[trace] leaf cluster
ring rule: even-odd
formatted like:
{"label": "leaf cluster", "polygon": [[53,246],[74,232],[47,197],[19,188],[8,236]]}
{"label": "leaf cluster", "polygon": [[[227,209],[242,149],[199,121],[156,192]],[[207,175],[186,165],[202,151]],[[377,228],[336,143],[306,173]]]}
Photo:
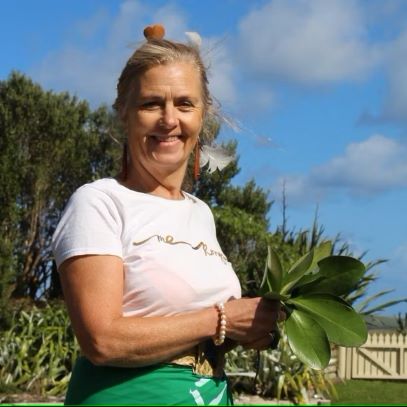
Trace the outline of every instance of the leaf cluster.
{"label": "leaf cluster", "polygon": [[330,342],[342,346],[360,346],[367,340],[367,329],[363,318],[346,302],[340,297],[351,291],[365,273],[365,267],[363,263],[351,256],[338,256],[330,255],[332,248],[331,242],[324,242],[311,250],[299,259],[287,270],[282,267],[279,257],[273,249],[269,247],[264,277],[261,285],[260,292],[264,297],[281,301],[287,314],[287,318],[284,324],[291,349],[302,362],[314,369],[323,369],[328,365],[330,358]]}

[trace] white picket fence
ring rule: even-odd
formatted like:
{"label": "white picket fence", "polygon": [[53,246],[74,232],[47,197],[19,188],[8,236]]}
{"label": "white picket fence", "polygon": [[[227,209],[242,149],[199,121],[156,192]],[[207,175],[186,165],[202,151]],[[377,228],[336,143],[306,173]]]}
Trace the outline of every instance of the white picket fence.
{"label": "white picket fence", "polygon": [[347,348],[339,347],[336,355],[337,373],[340,378],[345,379],[374,379],[403,380],[407,380],[407,336],[405,335],[393,332],[377,332],[369,332],[367,341],[364,345],[358,348]]}

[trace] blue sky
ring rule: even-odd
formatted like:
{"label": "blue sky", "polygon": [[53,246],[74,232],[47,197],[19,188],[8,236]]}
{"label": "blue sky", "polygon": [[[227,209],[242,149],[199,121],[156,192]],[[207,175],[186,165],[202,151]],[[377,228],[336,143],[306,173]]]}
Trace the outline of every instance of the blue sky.
{"label": "blue sky", "polygon": [[[241,171],[234,181],[240,185],[252,178],[270,193],[275,202],[270,213],[271,229],[281,223],[281,196],[284,183],[287,197],[288,226],[297,230],[311,227],[317,205],[319,221],[329,238],[340,234],[356,254],[368,251],[364,260],[389,259],[387,263],[378,267],[379,279],[371,288],[371,293],[386,289],[395,289],[386,299],[407,296],[407,75],[407,2],[400,0],[309,0],[180,0],[176,1],[102,0],[1,0],[0,5],[0,79],[5,80],[13,69],[23,72],[47,89],[70,92],[88,100],[93,107],[113,102],[117,78],[124,63],[142,37],[143,26],[159,21],[166,26],[167,37],[184,41],[186,31],[197,31],[203,38],[202,52],[210,68],[211,91],[222,104],[224,112],[241,125],[238,133],[224,128],[221,139],[238,139]],[[403,302],[385,313],[407,312],[407,305]]]}

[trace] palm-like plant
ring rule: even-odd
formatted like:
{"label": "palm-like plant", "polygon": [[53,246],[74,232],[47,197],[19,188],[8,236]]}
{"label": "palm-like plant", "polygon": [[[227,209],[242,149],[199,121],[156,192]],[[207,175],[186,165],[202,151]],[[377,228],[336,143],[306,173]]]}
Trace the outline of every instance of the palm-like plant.
{"label": "palm-like plant", "polygon": [[349,293],[343,298],[348,302],[354,305],[355,310],[359,313],[365,315],[370,315],[375,314],[401,302],[407,302],[407,298],[391,299],[391,300],[382,302],[378,304],[374,304],[378,299],[394,291],[393,289],[383,290],[367,296],[367,291],[370,284],[376,281],[379,277],[378,273],[371,270],[376,266],[386,262],[387,261],[380,259],[366,264],[366,272],[354,288],[352,292]]}
{"label": "palm-like plant", "polygon": [[287,318],[284,324],[289,344],[295,355],[308,366],[315,369],[323,369],[328,365],[330,358],[330,343],[345,346],[360,346],[367,340],[367,329],[363,319],[341,296],[350,292],[356,285],[366,271],[363,263],[357,259],[349,256],[331,255],[332,247],[331,242],[327,241],[311,249],[287,270],[282,267],[279,257],[273,249],[269,247],[265,273],[260,288],[260,294],[267,298],[280,300],[287,314]]}

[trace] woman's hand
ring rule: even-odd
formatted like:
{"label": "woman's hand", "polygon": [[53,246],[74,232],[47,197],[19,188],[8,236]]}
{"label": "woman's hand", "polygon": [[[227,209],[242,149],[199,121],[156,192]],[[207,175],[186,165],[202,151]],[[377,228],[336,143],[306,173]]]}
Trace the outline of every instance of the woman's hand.
{"label": "woman's hand", "polygon": [[281,311],[279,302],[258,297],[254,298],[244,298],[230,301],[225,304],[225,311],[227,319],[227,328],[226,333],[227,337],[239,343],[245,348],[250,348],[260,350],[269,348],[274,338],[274,332],[277,328],[277,322],[281,321],[285,319],[285,313]]}

